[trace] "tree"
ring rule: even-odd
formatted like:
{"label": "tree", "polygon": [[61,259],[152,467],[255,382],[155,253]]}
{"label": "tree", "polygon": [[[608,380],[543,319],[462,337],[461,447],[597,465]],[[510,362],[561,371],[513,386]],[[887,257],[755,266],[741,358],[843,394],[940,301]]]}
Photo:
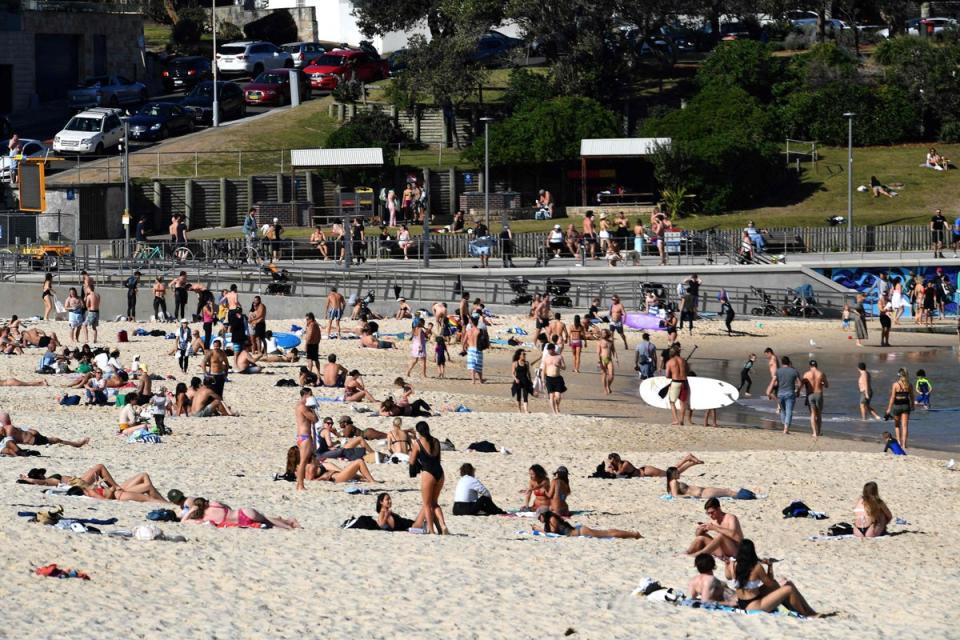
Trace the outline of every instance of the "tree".
{"label": "tree", "polygon": [[768,101],[771,96],[771,89],[775,80],[780,74],[782,66],[778,59],[773,58],[768,46],[754,40],[738,40],[720,43],[706,59],[697,74],[697,81],[703,87],[718,85],[738,86],[762,101]]}
{"label": "tree", "polygon": [[[563,96],[543,102],[529,102],[504,121],[490,125],[490,161],[492,165],[543,163],[571,160],[579,157],[581,139],[618,137],[620,133],[616,116],[592,98]],[[484,161],[484,141],[479,137],[464,154],[467,159],[478,164]]]}

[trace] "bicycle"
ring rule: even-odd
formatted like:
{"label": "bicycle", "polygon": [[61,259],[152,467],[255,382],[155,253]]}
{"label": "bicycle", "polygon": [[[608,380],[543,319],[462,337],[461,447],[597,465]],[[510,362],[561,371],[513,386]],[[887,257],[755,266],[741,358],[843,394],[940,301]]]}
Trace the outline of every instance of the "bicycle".
{"label": "bicycle", "polygon": [[130,260],[140,269],[155,261],[162,263],[165,258],[161,245],[153,246],[142,244],[138,244]]}

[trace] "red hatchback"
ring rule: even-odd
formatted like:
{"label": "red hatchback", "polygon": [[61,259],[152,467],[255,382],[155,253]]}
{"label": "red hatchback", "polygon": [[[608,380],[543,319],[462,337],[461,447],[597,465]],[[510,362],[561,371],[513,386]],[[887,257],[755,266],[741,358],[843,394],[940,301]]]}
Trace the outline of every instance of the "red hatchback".
{"label": "red hatchback", "polygon": [[346,49],[337,49],[327,52],[304,67],[304,73],[309,77],[310,85],[313,89],[330,91],[336,88],[341,78],[349,80],[355,79],[364,82],[373,82],[387,78],[389,74],[389,67],[387,62],[375,54],[367,51]]}
{"label": "red hatchback", "polygon": [[291,102],[290,72],[299,73],[299,85],[300,101],[306,100],[309,95],[310,89],[307,78],[301,73],[288,68],[265,71],[243,87],[244,99],[247,105],[283,105]]}

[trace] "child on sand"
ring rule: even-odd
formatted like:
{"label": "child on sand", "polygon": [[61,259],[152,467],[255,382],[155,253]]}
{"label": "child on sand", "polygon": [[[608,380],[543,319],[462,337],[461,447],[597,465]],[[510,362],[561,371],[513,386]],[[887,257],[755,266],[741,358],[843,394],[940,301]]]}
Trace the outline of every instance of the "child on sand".
{"label": "child on sand", "polygon": [[850,316],[851,312],[849,303],[845,303],[842,310],[841,321],[841,326],[842,330],[846,331],[850,330],[850,326],[851,320]]}
{"label": "child on sand", "polygon": [[725,584],[714,575],[716,564],[714,557],[707,553],[700,553],[695,558],[695,566],[699,574],[690,581],[688,589],[688,596],[692,599],[698,599],[703,602],[716,602],[721,604],[736,605],[734,595],[726,589]]}
{"label": "child on sand", "polygon": [[448,351],[446,343],[442,335],[435,338],[435,360],[437,368],[437,378],[445,378],[445,364],[448,357]]}
{"label": "child on sand", "polygon": [[907,454],[890,432],[885,431],[882,435],[885,443],[884,453],[889,452],[888,451],[894,455],[902,456]]}

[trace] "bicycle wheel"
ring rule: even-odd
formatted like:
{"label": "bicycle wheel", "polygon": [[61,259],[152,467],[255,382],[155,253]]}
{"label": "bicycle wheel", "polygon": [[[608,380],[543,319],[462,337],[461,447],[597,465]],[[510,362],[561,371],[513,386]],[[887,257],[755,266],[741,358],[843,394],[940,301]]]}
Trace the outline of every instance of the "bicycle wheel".
{"label": "bicycle wheel", "polygon": [[240,251],[224,250],[219,257],[228,269],[236,269],[239,265],[243,263]]}
{"label": "bicycle wheel", "polygon": [[173,256],[176,262],[180,264],[190,261],[194,259],[194,254],[189,248],[185,247],[176,247],[173,252]]}

